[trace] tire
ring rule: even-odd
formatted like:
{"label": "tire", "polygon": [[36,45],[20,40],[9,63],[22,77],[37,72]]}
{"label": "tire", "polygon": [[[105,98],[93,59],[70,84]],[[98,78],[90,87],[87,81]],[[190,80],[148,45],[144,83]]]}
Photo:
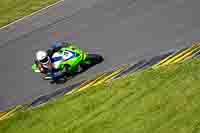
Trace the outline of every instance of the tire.
{"label": "tire", "polygon": [[87,63],[80,64],[80,65],[83,69],[84,71],[95,65],[100,63],[104,60],[102,56],[101,55],[93,54],[88,54],[87,58],[84,60],[87,62],[87,61],[91,63]]}
{"label": "tire", "polygon": [[91,61],[93,65],[95,65],[101,63],[104,59],[101,55],[95,54],[88,54],[88,57],[85,59]]}
{"label": "tire", "polygon": [[96,64],[100,63],[104,60],[102,56],[97,54],[89,54],[88,57],[94,64]]}

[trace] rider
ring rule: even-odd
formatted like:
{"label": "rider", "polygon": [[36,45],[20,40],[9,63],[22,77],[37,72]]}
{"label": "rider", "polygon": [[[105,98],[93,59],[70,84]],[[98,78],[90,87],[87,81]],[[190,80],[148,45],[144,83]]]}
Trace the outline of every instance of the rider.
{"label": "rider", "polygon": [[62,43],[57,43],[55,44],[50,48],[46,51],[41,50],[37,51],[35,57],[36,55],[36,59],[35,62],[38,66],[39,69],[41,73],[48,74],[50,74],[51,78],[54,80],[60,79],[59,78],[64,76],[67,72],[67,70],[65,67],[63,71],[55,69],[52,63],[53,62],[52,58],[51,58],[54,53],[58,51],[64,46],[68,46],[69,44],[66,42],[63,43],[61,44]]}

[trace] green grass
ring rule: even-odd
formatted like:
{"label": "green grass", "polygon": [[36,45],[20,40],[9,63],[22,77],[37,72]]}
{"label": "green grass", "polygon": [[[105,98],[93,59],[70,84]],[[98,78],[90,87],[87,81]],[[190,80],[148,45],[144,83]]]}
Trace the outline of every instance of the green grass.
{"label": "green grass", "polygon": [[39,108],[24,112],[24,113],[21,112],[9,119],[0,122],[0,133],[81,133],[157,133],[193,133],[200,132],[200,60],[194,60],[192,61],[188,61],[184,63],[161,68],[157,70],[150,69],[143,72],[138,72],[127,77],[119,79],[107,84],[89,88],[84,91],[61,98],[54,102],[51,102]]}
{"label": "green grass", "polygon": [[42,8],[54,3],[59,0],[0,0],[0,27],[4,26],[16,20],[32,13]]}

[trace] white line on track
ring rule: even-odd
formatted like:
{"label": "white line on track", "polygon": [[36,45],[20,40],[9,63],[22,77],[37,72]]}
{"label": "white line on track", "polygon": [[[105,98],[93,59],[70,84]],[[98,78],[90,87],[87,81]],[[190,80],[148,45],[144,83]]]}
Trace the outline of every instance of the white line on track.
{"label": "white line on track", "polygon": [[49,8],[58,4],[62,2],[64,2],[64,0],[61,0],[57,1],[57,2],[50,5],[39,10],[34,12],[29,15],[23,17],[17,20],[2,27],[0,27],[0,30],[5,29],[3,28],[9,27],[9,26],[18,22],[22,20],[32,16],[40,12]]}

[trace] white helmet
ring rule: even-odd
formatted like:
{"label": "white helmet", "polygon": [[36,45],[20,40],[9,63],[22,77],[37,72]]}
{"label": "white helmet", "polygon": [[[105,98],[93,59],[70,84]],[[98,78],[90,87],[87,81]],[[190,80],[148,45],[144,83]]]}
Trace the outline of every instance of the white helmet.
{"label": "white helmet", "polygon": [[40,50],[36,52],[36,60],[43,64],[47,64],[49,62],[49,58],[46,51],[44,51]]}

